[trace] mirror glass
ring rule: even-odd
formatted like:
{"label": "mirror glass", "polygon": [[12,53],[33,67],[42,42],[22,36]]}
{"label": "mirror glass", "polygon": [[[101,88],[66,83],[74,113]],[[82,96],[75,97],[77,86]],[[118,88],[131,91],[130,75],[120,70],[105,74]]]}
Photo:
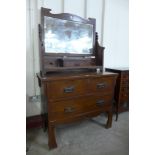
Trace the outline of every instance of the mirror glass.
{"label": "mirror glass", "polygon": [[45,16],[44,19],[44,31],[45,53],[62,53],[81,54],[92,54],[93,44],[93,25],[89,24],[85,24],[77,22],[55,18]]}

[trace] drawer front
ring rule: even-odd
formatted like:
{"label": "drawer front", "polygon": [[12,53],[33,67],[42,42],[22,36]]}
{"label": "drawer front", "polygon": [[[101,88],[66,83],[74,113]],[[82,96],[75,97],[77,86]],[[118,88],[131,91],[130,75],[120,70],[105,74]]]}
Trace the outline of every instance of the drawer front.
{"label": "drawer front", "polygon": [[121,83],[121,97],[124,98],[128,98],[129,94],[129,83],[128,74],[123,75],[126,77],[124,78],[122,78]]}
{"label": "drawer front", "polygon": [[49,113],[48,111],[49,118],[50,120],[57,119],[62,119],[68,117],[75,117],[73,116],[84,114],[84,113],[93,111],[98,110],[102,110],[113,107],[112,106],[112,95],[98,95],[94,96],[90,96],[82,97],[77,99],[63,100],[65,101],[51,102],[49,104]]}
{"label": "drawer front", "polygon": [[129,92],[122,92],[121,95],[121,101],[125,101],[129,100]]}
{"label": "drawer front", "polygon": [[126,73],[122,73],[122,79],[127,80],[129,80],[129,73],[128,72]]}
{"label": "drawer front", "polygon": [[79,80],[71,80],[55,81],[48,83],[47,87],[48,91],[48,95],[49,99],[57,99],[63,97],[70,97],[82,94],[85,94],[87,91],[87,81],[86,79],[83,79]]}
{"label": "drawer front", "polygon": [[129,88],[127,87],[122,87],[121,90],[122,93],[129,93]]}
{"label": "drawer front", "polygon": [[108,76],[108,78],[104,77],[105,78],[95,78],[89,81],[90,85],[89,83],[89,88],[91,92],[103,92],[104,91],[108,93],[108,92],[112,92],[113,91],[114,79],[113,78],[109,78]]}
{"label": "drawer front", "polygon": [[121,86],[127,88],[129,87],[129,85],[128,81],[122,81]]}

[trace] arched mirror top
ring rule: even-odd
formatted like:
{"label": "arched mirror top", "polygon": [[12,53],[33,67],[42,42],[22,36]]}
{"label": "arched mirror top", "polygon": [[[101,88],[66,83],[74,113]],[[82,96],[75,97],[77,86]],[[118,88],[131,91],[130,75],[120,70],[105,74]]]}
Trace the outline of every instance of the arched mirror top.
{"label": "arched mirror top", "polygon": [[86,19],[80,17],[76,15],[67,13],[55,14],[51,14],[51,9],[41,8],[41,21],[42,37],[41,37],[43,44],[43,49],[45,54],[60,55],[69,55],[73,56],[77,55],[81,56],[82,55],[94,55],[95,37],[95,26],[96,20],[92,18]]}

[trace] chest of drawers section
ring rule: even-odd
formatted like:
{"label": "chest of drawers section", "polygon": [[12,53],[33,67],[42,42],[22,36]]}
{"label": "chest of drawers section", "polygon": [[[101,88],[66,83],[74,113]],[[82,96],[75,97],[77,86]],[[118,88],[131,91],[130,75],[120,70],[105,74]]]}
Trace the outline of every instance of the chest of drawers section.
{"label": "chest of drawers section", "polygon": [[[120,107],[118,108],[122,108],[122,111],[127,110],[128,110],[129,106],[128,104],[124,104],[124,106],[122,102],[126,102],[127,101],[128,103],[129,99],[129,73],[127,70],[126,72],[122,72],[122,75],[121,73],[119,78],[120,82],[120,96],[121,94],[120,99]],[[121,111],[121,109],[118,110]]]}
{"label": "chest of drawers section", "polygon": [[116,121],[118,118],[118,114],[119,112],[128,111],[129,109],[129,69],[127,68],[119,68],[115,69],[107,68],[106,70],[111,72],[118,73],[118,77],[116,81],[115,95],[114,93],[116,104],[115,106],[116,110]]}
{"label": "chest of drawers section", "polygon": [[108,119],[106,125],[107,128],[111,127],[112,123],[112,106],[114,90],[117,74],[97,74],[92,74],[73,75],[67,76],[58,76],[41,79],[43,85],[45,85],[44,94],[45,96],[46,94],[47,113],[48,131],[49,147],[52,148],[57,147],[56,139],[55,138],[54,129],[56,125],[61,124],[68,123],[88,117],[93,117],[98,115],[103,112],[106,112],[108,115]]}

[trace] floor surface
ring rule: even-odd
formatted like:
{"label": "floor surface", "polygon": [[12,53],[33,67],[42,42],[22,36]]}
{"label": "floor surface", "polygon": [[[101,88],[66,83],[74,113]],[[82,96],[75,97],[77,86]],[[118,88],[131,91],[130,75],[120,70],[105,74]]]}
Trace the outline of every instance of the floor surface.
{"label": "floor surface", "polygon": [[117,123],[115,120],[115,114],[113,117],[113,121],[112,128],[108,129],[105,129],[105,124],[107,120],[107,119],[106,115],[102,114],[99,116],[92,119],[86,120],[85,120],[67,125],[59,126],[56,129],[56,136],[58,148],[50,150],[48,148],[48,141],[47,132],[43,132],[43,129],[35,129],[27,130],[27,132],[26,141],[28,150],[26,151],[27,155],[128,155],[129,153],[129,112],[125,112],[120,114],[119,115]]}

